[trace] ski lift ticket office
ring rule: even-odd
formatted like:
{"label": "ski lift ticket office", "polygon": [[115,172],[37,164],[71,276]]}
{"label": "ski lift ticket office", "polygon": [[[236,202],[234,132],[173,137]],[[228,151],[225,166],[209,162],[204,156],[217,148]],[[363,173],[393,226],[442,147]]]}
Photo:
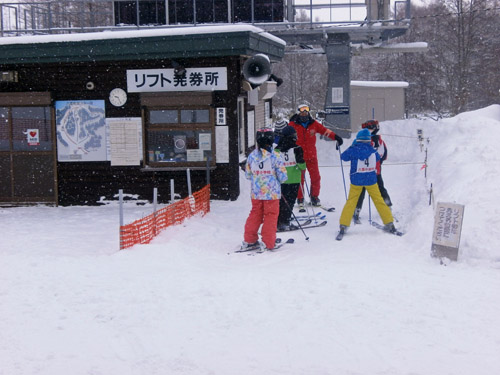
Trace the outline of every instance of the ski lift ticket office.
{"label": "ski lift ticket office", "polygon": [[243,74],[243,63],[257,54],[264,54],[271,62],[281,60],[284,54],[285,42],[251,25],[231,25],[223,28],[207,27],[122,31],[74,34],[8,37],[0,40],[0,118],[3,123],[0,142],[0,202],[17,204],[42,203],[61,205],[84,204],[98,204],[103,197],[113,199],[119,189],[151,201],[154,187],[158,188],[158,202],[167,202],[170,196],[170,180],[174,179],[176,193],[187,196],[186,169],[190,168],[192,189],[196,190],[206,185],[207,167],[211,170],[211,199],[235,200],[239,194],[239,163],[254,144],[256,128],[272,125],[272,98],[276,92],[276,82],[264,79],[260,85],[250,84]]}

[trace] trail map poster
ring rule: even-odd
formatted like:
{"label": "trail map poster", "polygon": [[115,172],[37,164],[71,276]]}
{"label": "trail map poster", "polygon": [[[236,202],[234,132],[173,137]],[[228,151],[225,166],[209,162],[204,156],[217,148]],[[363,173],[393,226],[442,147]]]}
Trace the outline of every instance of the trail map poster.
{"label": "trail map poster", "polygon": [[78,100],[74,101],[55,101],[56,119],[56,129],[57,143],[58,161],[65,162],[94,161],[107,161],[106,138],[105,103],[104,100]]}

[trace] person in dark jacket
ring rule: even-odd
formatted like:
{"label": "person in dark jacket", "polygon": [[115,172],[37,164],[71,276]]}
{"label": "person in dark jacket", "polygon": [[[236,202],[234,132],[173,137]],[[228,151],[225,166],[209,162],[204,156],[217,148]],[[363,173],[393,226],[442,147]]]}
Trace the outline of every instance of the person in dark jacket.
{"label": "person in dark jacket", "polygon": [[[293,116],[289,122],[289,126],[291,126],[297,131],[297,145],[301,146],[303,150],[306,167],[310,175],[311,185],[310,197],[312,206],[320,206],[320,201],[319,197],[321,184],[320,186],[321,177],[319,170],[316,146],[316,134],[322,135],[336,141],[338,146],[342,145],[343,139],[317,121],[312,118],[309,113],[310,109],[308,105],[304,104],[298,106],[298,113]],[[299,204],[303,204],[303,192],[299,189],[298,196],[298,200]],[[302,173],[301,185],[303,185],[304,181],[304,173]]]}
{"label": "person in dark jacket", "polygon": [[367,129],[362,129],[357,135],[355,140],[351,146],[341,154],[342,161],[350,161],[350,179],[351,183],[348,198],[340,216],[340,233],[344,233],[350,225],[359,197],[363,188],[368,192],[385,226],[385,230],[392,232],[396,231],[393,222],[394,220],[390,209],[384,201],[380,193],[377,183],[377,164],[380,160],[380,156],[376,150],[371,146],[371,132]]}
{"label": "person in dark jacket", "polygon": [[[381,171],[382,164],[387,158],[387,147],[381,136],[377,134],[380,128],[378,120],[368,120],[362,124],[362,129],[368,129],[371,133],[371,144],[378,153],[380,157],[380,161],[377,165],[377,184],[379,188],[381,194],[386,204],[390,207],[392,206],[392,202],[383,181]],[[358,200],[354,214],[354,219],[355,223],[359,223],[359,215],[362,208],[363,203],[365,194],[365,189],[363,189]]]}
{"label": "person in dark jacket", "polygon": [[278,231],[284,231],[294,227],[290,222],[292,217],[292,209],[295,203],[298,193],[301,180],[302,171],[306,169],[306,165],[303,156],[303,151],[301,147],[296,144],[297,138],[297,134],[294,128],[290,126],[285,126],[282,130],[279,142],[276,148],[280,153],[287,171],[287,180],[281,183],[281,196],[278,221]]}
{"label": "person in dark jacket", "polygon": [[286,120],[281,117],[274,123],[274,131],[275,135],[274,144],[278,145],[279,140],[283,130],[288,124]]}

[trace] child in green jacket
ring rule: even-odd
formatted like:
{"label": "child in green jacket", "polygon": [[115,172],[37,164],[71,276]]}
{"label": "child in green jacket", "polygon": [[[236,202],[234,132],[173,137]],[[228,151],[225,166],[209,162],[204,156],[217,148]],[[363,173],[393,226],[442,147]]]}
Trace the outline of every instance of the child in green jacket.
{"label": "child in green jacket", "polygon": [[306,165],[303,156],[303,151],[301,147],[296,144],[297,138],[297,134],[294,128],[290,126],[286,126],[282,131],[279,142],[276,148],[279,150],[287,171],[288,180],[281,184],[281,195],[277,231],[284,231],[294,229],[294,225],[290,223],[292,215],[292,209],[297,198],[301,180],[302,171],[306,169]]}

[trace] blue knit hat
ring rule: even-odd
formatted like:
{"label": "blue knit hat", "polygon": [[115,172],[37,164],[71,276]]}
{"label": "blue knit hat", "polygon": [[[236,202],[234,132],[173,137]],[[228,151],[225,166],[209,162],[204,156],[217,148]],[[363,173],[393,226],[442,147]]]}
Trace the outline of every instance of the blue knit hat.
{"label": "blue knit hat", "polygon": [[357,134],[356,139],[357,142],[363,142],[367,143],[371,142],[371,134],[369,130],[365,128],[365,129],[360,130]]}

